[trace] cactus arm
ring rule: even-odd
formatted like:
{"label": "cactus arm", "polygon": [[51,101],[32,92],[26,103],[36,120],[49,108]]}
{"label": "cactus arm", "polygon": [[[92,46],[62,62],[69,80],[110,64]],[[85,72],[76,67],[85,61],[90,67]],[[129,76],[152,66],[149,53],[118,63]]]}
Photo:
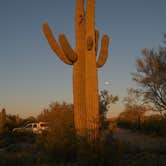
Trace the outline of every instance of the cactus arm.
{"label": "cactus arm", "polygon": [[65,35],[64,34],[60,34],[62,35],[59,35],[59,41],[63,50],[63,51],[69,60],[74,63],[75,61],[76,63],[77,58],[77,54],[76,53],[71,47]]}
{"label": "cactus arm", "polygon": [[97,57],[98,45],[99,35],[99,31],[97,30],[95,30],[95,47],[96,55]]}
{"label": "cactus arm", "polygon": [[46,23],[44,23],[43,26],[43,31],[47,40],[49,44],[52,49],[63,62],[67,64],[72,65],[72,62],[67,58],[62,49],[57,42],[54,37],[48,24]]}
{"label": "cactus arm", "polygon": [[109,40],[109,37],[106,35],[105,35],[102,37],[101,48],[99,57],[97,61],[97,66],[98,68],[102,67],[105,63],[107,59],[108,55]]}

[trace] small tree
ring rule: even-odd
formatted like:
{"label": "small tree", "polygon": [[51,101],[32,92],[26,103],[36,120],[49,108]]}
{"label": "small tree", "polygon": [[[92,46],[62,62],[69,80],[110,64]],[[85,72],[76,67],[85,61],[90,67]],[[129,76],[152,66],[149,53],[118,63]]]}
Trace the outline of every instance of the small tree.
{"label": "small tree", "polygon": [[109,110],[108,108],[110,104],[116,104],[114,103],[118,102],[119,98],[118,96],[113,96],[110,92],[106,90],[102,90],[101,92],[100,90],[99,97],[99,108],[100,118],[101,128],[103,128],[107,127],[106,119],[106,115]]}
{"label": "small tree", "polygon": [[[160,47],[158,51],[151,49],[152,50],[144,49],[142,51],[142,57],[138,58],[136,62],[137,66],[137,72],[133,74],[133,79],[143,87],[144,97],[154,105],[156,109],[155,110],[160,112],[162,116],[163,117],[166,110],[166,46],[164,47]],[[165,41],[166,39],[166,34],[165,36]]]}
{"label": "small tree", "polygon": [[136,89],[131,88],[127,89],[128,92],[128,96],[124,98],[125,107],[125,111],[120,114],[120,115],[121,118],[125,118],[130,121],[133,122],[131,121],[136,121],[137,123],[137,128],[140,128],[141,126],[141,118],[145,113],[146,112],[150,110],[151,110],[151,108],[148,104],[146,100],[144,99],[142,90],[138,89]]}

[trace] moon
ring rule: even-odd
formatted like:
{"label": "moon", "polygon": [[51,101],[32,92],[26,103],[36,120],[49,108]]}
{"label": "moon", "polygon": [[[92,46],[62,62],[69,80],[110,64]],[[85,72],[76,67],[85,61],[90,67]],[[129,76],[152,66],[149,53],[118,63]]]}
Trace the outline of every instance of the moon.
{"label": "moon", "polygon": [[107,81],[105,81],[105,85],[109,85],[109,82]]}

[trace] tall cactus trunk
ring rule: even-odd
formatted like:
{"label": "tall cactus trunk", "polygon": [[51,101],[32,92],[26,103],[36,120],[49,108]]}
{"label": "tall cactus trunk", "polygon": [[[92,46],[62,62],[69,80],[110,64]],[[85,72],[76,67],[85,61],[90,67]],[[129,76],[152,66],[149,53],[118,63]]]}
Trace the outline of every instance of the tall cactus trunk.
{"label": "tall cactus trunk", "polygon": [[74,63],[73,78],[73,84],[74,104],[74,121],[77,134],[77,135],[81,136],[85,136],[86,134],[86,121],[85,94],[85,25],[84,0],[77,0],[76,3],[76,10],[75,17],[76,23],[75,21],[76,41],[76,52],[78,56],[78,59],[76,63]]}
{"label": "tall cactus trunk", "polygon": [[87,128],[89,132],[88,137],[93,140],[97,137],[99,125],[98,126],[99,116],[99,108],[98,101],[99,103],[98,96],[98,81],[97,76],[96,59],[95,40],[95,23],[94,19],[95,15],[95,1],[93,0],[87,0],[86,15],[86,44],[85,69],[85,94],[86,105],[87,119]]}

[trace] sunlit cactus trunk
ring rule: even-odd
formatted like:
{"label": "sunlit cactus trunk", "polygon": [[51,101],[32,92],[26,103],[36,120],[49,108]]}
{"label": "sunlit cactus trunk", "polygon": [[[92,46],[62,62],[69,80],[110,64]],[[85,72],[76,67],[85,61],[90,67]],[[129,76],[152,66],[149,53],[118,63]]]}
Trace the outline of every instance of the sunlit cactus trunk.
{"label": "sunlit cactus trunk", "polygon": [[98,81],[97,76],[96,59],[95,40],[95,24],[94,20],[95,16],[94,0],[89,0],[87,1],[86,12],[86,44],[85,42],[86,48],[85,64],[85,93],[86,91],[85,97],[86,105],[87,119],[87,123],[88,135],[89,139],[93,139],[96,137],[97,137],[99,125],[99,110],[98,101],[99,103],[98,96]]}
{"label": "sunlit cactus trunk", "polygon": [[75,33],[76,43],[76,50],[78,57],[77,61],[78,62],[74,63],[73,77],[73,84],[74,110],[74,122],[77,133],[80,136],[85,136],[86,134],[86,116],[85,97],[85,19],[84,4],[84,0],[77,0],[76,3],[75,23],[75,27],[76,35]]}
{"label": "sunlit cactus trunk", "polygon": [[76,34],[76,46],[75,50],[72,49],[67,39],[64,34],[59,35],[59,44],[55,39],[47,23],[43,24],[43,30],[49,44],[52,49],[63,62],[70,65],[73,65],[73,86],[74,108],[74,121],[76,130],[78,136],[84,136],[90,140],[94,140],[97,138],[99,127],[99,117],[98,94],[98,87],[97,68],[101,67],[105,64],[108,54],[109,39],[107,35],[105,35],[102,37],[100,54],[96,63],[96,60],[98,45],[99,32],[95,28],[95,20],[94,22],[95,14],[95,0],[87,0],[86,5],[86,14],[84,8],[84,0],[76,0],[75,28]]}

